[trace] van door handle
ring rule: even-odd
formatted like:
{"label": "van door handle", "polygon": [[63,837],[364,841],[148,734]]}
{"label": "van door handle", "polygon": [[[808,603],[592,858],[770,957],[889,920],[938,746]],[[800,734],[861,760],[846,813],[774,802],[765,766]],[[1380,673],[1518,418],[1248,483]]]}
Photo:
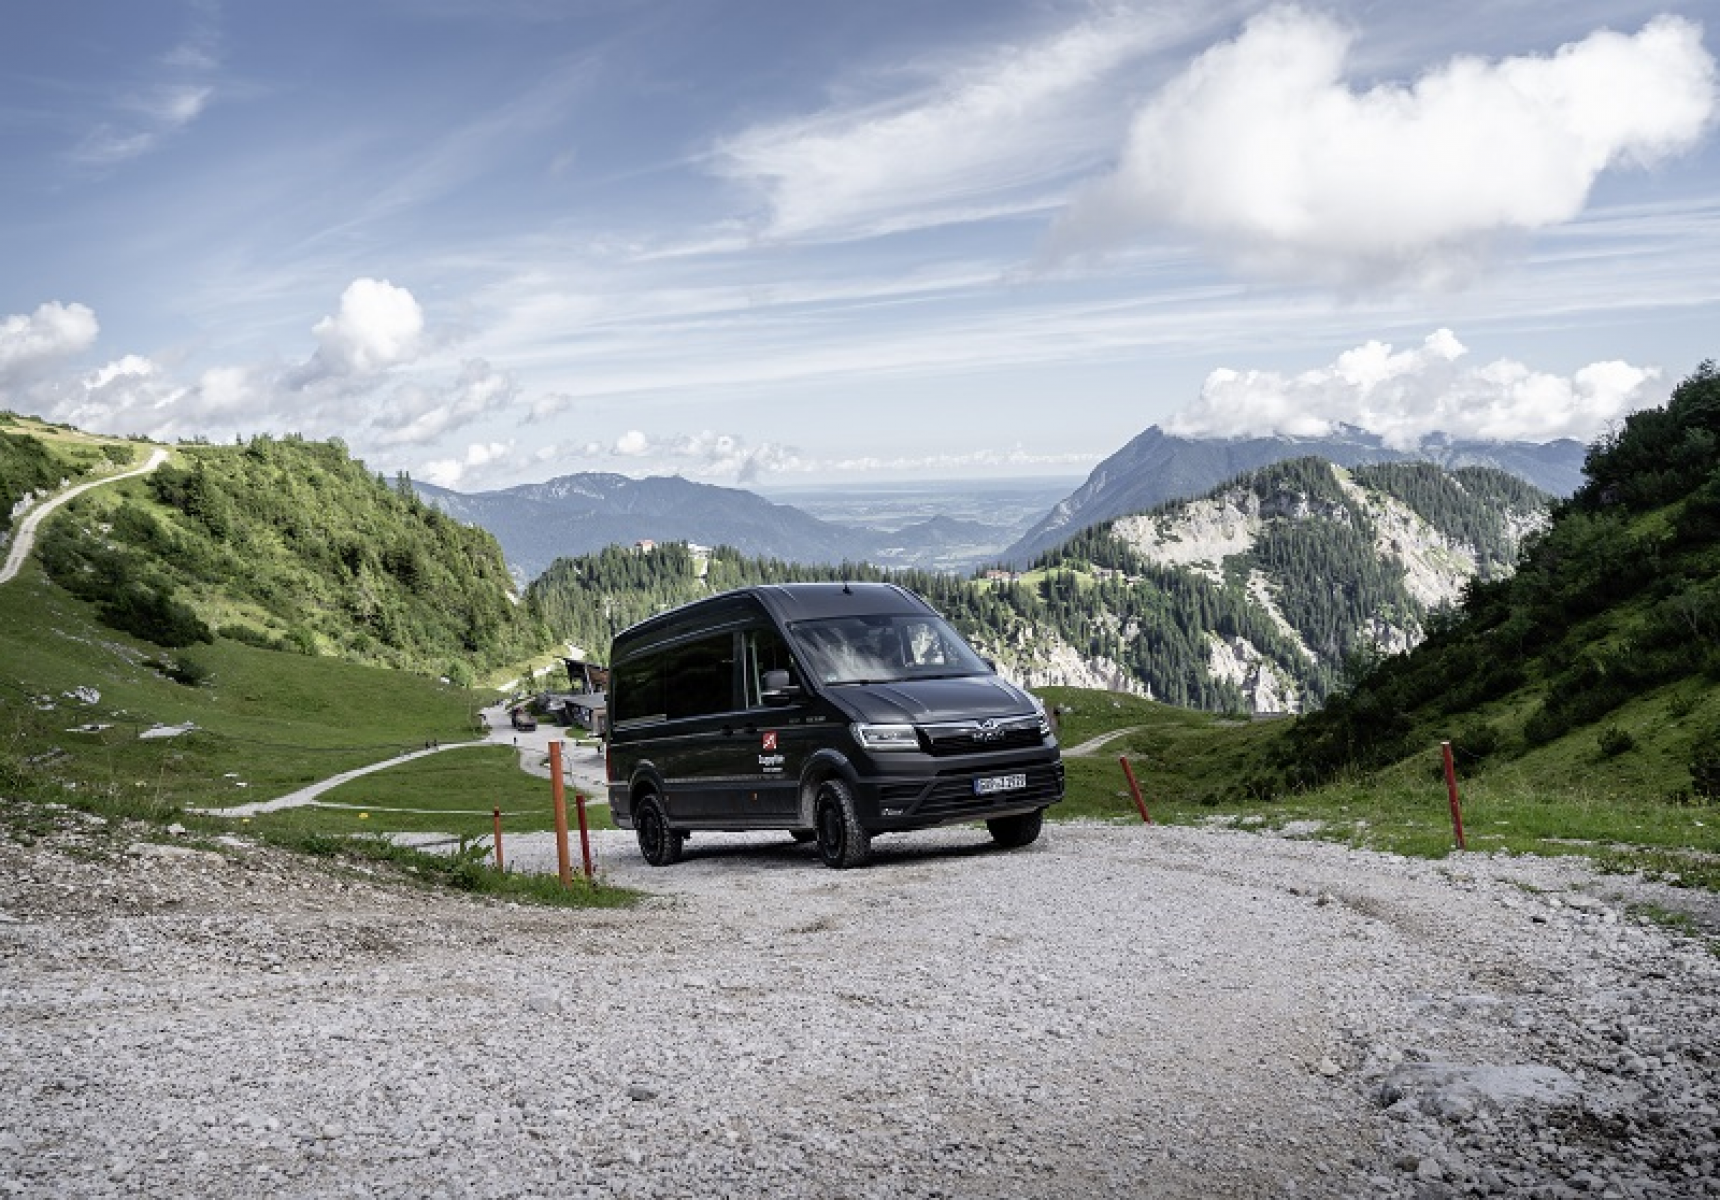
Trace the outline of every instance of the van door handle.
{"label": "van door handle", "polygon": [[[726,725],[721,728],[725,737],[733,737],[737,732],[736,727],[731,725]],[[749,724],[737,731],[750,735],[757,733],[757,726]]]}

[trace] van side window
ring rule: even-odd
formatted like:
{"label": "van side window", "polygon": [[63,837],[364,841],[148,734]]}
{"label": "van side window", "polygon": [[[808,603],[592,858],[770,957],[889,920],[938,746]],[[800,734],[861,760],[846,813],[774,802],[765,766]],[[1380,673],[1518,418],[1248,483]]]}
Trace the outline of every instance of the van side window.
{"label": "van side window", "polygon": [[662,675],[666,714],[671,719],[699,716],[735,710],[734,634],[725,633],[694,640],[666,649],[660,656],[659,669]]}
{"label": "van side window", "polygon": [[772,670],[787,670],[790,674],[791,683],[799,685],[800,677],[784,639],[773,629],[752,629],[742,634],[745,653],[744,668],[745,708],[762,708],[763,675]]}
{"label": "van side window", "polygon": [[663,690],[663,677],[660,667],[660,655],[649,653],[613,667],[610,696],[612,722],[618,726],[634,722],[645,723],[664,720],[667,714]]}

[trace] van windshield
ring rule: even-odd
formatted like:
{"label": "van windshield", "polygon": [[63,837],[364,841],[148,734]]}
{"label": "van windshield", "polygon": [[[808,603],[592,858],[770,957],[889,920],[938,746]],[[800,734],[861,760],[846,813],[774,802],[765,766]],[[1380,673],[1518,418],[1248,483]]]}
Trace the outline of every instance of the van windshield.
{"label": "van windshield", "polygon": [[889,616],[850,616],[797,622],[789,628],[817,679],[826,684],[889,682],[916,679],[986,675],[992,671],[946,622],[931,616],[897,615]]}

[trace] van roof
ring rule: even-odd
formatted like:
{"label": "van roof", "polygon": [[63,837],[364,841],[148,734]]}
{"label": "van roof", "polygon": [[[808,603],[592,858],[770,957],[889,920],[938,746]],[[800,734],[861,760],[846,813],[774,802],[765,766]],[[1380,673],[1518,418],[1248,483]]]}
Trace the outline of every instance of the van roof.
{"label": "van roof", "polygon": [[933,611],[917,594],[896,584],[871,582],[757,584],[701,599],[646,619],[616,634],[615,643],[651,637],[674,640],[707,623],[716,627],[734,620],[750,609],[762,608],[780,623],[852,614],[880,615],[897,614],[923,614]]}
{"label": "van roof", "polygon": [[807,583],[764,585],[741,590],[753,593],[773,614],[786,622],[859,613],[873,615],[925,613],[930,607],[918,595],[896,584],[869,582]]}

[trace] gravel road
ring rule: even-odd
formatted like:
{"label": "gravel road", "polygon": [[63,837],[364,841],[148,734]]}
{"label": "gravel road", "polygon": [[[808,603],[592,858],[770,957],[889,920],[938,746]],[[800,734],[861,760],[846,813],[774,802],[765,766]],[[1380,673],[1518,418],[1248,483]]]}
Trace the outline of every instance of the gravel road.
{"label": "gravel road", "polygon": [[[1681,898],[1563,862],[1468,856],[1435,864],[1241,832],[1057,824],[1031,849],[997,853],[972,829],[879,839],[873,868],[833,873],[785,838],[698,836],[682,865],[651,871],[621,833],[597,836],[598,859],[611,881],[650,888],[655,898],[632,911],[564,913],[438,895],[236,844],[217,852],[129,843],[134,836],[64,814],[64,828],[33,847],[0,847],[0,1196],[744,1197],[1720,1196],[1720,960],[1702,943],[1633,918],[1623,903]],[[550,861],[542,840],[509,839],[516,860]]]}

